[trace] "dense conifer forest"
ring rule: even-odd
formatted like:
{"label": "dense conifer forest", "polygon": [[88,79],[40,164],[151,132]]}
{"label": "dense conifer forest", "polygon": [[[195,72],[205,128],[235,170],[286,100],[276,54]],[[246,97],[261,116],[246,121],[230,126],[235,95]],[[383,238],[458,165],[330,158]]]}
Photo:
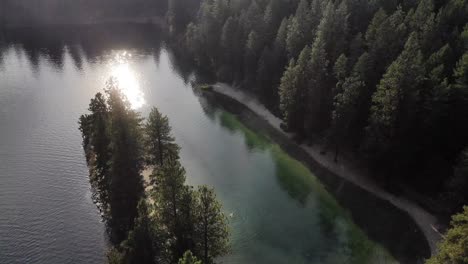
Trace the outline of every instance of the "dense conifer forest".
{"label": "dense conifer forest", "polygon": [[[233,84],[254,94],[274,113],[283,119],[283,129],[295,134],[298,142],[321,145],[324,152],[333,151],[336,163],[343,152],[368,165],[375,181],[395,193],[409,195],[429,210],[443,216],[462,211],[462,206],[468,202],[468,1],[464,0],[334,0],[201,0],[198,12],[192,14],[193,20],[187,24],[174,24],[178,19],[169,20],[170,30],[180,49],[187,53],[198,67],[211,74],[216,80]],[[453,216],[452,224],[437,254],[427,263],[468,263],[466,241],[468,234],[466,207],[464,213]],[[179,12],[169,11],[169,15],[176,17]]]}
{"label": "dense conifer forest", "polygon": [[368,163],[377,181],[398,191],[400,185],[430,197],[430,202],[424,201],[426,207],[438,212],[451,213],[460,210],[462,204],[467,202],[468,102],[468,2],[461,0],[438,1],[432,0],[411,1],[345,0],[340,1],[318,0],[202,0],[198,13],[193,13],[193,21],[184,26],[177,24],[171,27],[178,42],[198,66],[213,74],[217,80],[235,84],[243,89],[251,91],[272,111],[284,119],[284,129],[295,133],[299,142],[323,145],[323,151],[333,151],[338,161],[340,153],[349,153]]}

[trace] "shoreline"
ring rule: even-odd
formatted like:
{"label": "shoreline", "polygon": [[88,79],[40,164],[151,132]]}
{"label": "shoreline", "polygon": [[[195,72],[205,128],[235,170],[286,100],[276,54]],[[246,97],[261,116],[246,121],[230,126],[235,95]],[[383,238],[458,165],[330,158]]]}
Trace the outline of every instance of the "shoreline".
{"label": "shoreline", "polygon": [[[365,168],[360,168],[354,163],[342,156],[340,158],[338,163],[334,162],[332,153],[320,154],[320,145],[307,146],[306,144],[295,144],[320,166],[339,177],[344,179],[358,186],[377,197],[390,203],[397,208],[407,213],[414,221],[423,233],[430,248],[431,256],[436,253],[437,243],[442,237],[437,228],[437,217],[417,204],[403,197],[394,195],[385,190],[381,187],[372,179],[366,177]],[[214,92],[228,97],[238,102],[247,108],[274,128],[278,132],[292,141],[292,134],[286,132],[280,128],[282,120],[275,116],[267,109],[254,97],[243,91],[223,83],[217,83],[212,86]]]}
{"label": "shoreline", "polygon": [[44,22],[40,22],[36,24],[28,23],[16,23],[8,24],[8,23],[4,25],[5,29],[31,28],[53,27],[68,26],[91,26],[102,25],[125,24],[144,24],[158,26],[164,29],[167,25],[164,18],[159,16],[149,16],[147,17],[123,17],[107,18],[91,19],[87,19],[80,21],[62,21]]}

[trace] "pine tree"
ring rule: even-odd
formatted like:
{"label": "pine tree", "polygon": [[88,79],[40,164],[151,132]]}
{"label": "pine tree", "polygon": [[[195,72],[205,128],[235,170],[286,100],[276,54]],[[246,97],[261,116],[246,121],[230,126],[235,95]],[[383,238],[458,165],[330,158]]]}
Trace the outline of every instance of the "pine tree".
{"label": "pine tree", "polygon": [[288,20],[289,19],[285,18],[281,21],[281,23],[278,29],[274,43],[275,52],[280,53],[285,53],[286,49],[286,44],[288,29]]}
{"label": "pine tree", "polygon": [[342,85],[342,91],[335,96],[334,109],[332,116],[332,122],[329,133],[329,139],[335,148],[335,161],[337,161],[340,146],[344,145],[347,141],[349,139],[355,134],[352,127],[356,125],[360,99],[361,99],[365,85],[358,74],[355,73],[344,81]]}
{"label": "pine tree", "polygon": [[408,132],[417,112],[419,103],[419,89],[424,77],[424,69],[422,63],[422,55],[418,43],[417,34],[412,34],[405,45],[405,48],[398,58],[391,64],[374,93],[372,100],[371,115],[369,120],[368,135],[372,151],[377,157],[384,153],[388,154],[391,149],[400,147],[400,151],[403,151],[403,145],[397,143],[397,138],[404,136],[404,131]]}
{"label": "pine tree", "polygon": [[[273,62],[271,66],[271,70],[270,75],[273,79],[272,82],[276,89],[279,89],[280,81],[283,73],[288,63],[287,56],[286,46],[287,30],[288,19],[284,18],[281,23],[278,29],[273,45]],[[271,108],[276,110],[279,106],[279,98],[278,94],[272,95],[275,99],[271,103],[275,105]]]}
{"label": "pine tree", "polygon": [[468,132],[468,109],[468,51],[466,51],[464,55],[459,59],[454,70],[453,77],[453,83],[450,85],[448,98],[450,107],[448,112],[449,120],[449,133],[450,137],[445,139],[445,143],[449,153],[452,153],[452,156],[455,160],[464,147],[468,145],[468,139],[466,135]]}
{"label": "pine tree", "polygon": [[226,21],[223,27],[221,37],[221,44],[223,52],[221,57],[223,63],[220,67],[218,74],[220,80],[230,81],[234,81],[239,74],[241,74],[243,65],[243,58],[242,54],[243,50],[243,45],[240,44],[242,40],[242,34],[240,33],[239,20],[237,17],[230,16]]}
{"label": "pine tree", "polygon": [[245,83],[249,85],[253,84],[255,79],[258,61],[259,57],[262,47],[262,42],[259,35],[256,31],[251,31],[247,39],[245,50],[244,64],[245,72]]}
{"label": "pine tree", "polygon": [[128,238],[121,244],[122,251],[125,257],[125,263],[152,264],[156,264],[161,257],[160,252],[163,245],[161,237],[157,228],[156,224],[149,214],[149,210],[147,202],[145,200],[141,200],[138,205],[138,213],[133,230],[129,232]]}
{"label": "pine tree", "polygon": [[295,16],[293,17],[288,25],[287,37],[286,41],[287,45],[288,54],[290,58],[295,58],[300,52],[307,43],[309,41],[313,38],[312,31],[311,17],[309,13],[309,5],[307,0],[301,0],[297,8]]}
{"label": "pine tree", "polygon": [[199,252],[204,263],[213,263],[214,258],[227,252],[228,246],[228,241],[229,233],[227,227],[227,218],[221,211],[221,204],[216,200],[216,196],[213,189],[211,189],[205,186],[200,186],[197,191],[196,216],[197,221],[196,228],[196,244]]}
{"label": "pine tree", "polygon": [[278,94],[277,87],[273,82],[274,79],[270,77],[270,72],[272,72],[272,68],[274,64],[274,59],[273,54],[269,47],[265,47],[260,58],[258,62],[256,80],[256,87],[258,91],[259,96],[264,100],[267,105],[271,104],[271,102],[275,102],[277,94]]}
{"label": "pine tree", "polygon": [[178,264],[202,264],[202,262],[195,257],[190,251],[186,251],[183,256],[183,258],[179,259]]}
{"label": "pine tree", "polygon": [[368,84],[371,88],[375,86],[381,78],[386,69],[389,65],[398,55],[403,47],[407,32],[407,28],[404,22],[404,11],[399,7],[392,15],[388,17],[383,10],[379,10],[374,17],[366,32],[366,40],[368,44],[370,60],[373,64],[374,69],[373,74],[369,76],[369,80]]}
{"label": "pine tree", "polygon": [[272,42],[275,38],[278,27],[281,22],[282,17],[281,16],[281,9],[280,11],[281,6],[279,0],[270,0],[265,10],[264,14],[263,19],[265,38],[265,42],[268,43]]}
{"label": "pine tree", "polygon": [[359,57],[365,50],[365,42],[364,40],[361,32],[358,32],[353,38],[349,46],[349,63],[350,65],[354,65]]}
{"label": "pine tree", "polygon": [[289,64],[284,73],[281,79],[281,83],[279,88],[280,106],[281,111],[283,115],[283,119],[286,123],[287,129],[292,129],[297,126],[297,124],[299,121],[297,117],[299,105],[297,101],[298,96],[297,96],[299,88],[299,82],[298,69],[294,60],[292,59]]}
{"label": "pine tree", "polygon": [[308,63],[306,76],[308,80],[307,100],[308,100],[306,127],[307,132],[311,135],[319,133],[328,125],[326,121],[330,118],[331,104],[332,100],[330,98],[332,94],[331,88],[329,84],[328,67],[329,63],[325,49],[325,42],[320,32],[319,32],[311,50],[310,59]]}
{"label": "pine tree", "polygon": [[88,165],[92,167],[90,177],[91,184],[95,189],[94,198],[98,201],[100,210],[107,216],[109,208],[109,187],[110,177],[109,173],[110,149],[109,126],[109,113],[105,99],[101,93],[97,93],[91,101],[88,110],[92,113],[89,115],[82,115],[80,118],[80,131],[82,132],[83,140],[83,146],[85,149]]}
{"label": "pine tree", "polygon": [[468,262],[468,247],[466,246],[468,243],[468,206],[465,206],[462,212],[453,216],[452,217],[451,226],[445,235],[444,239],[438,246],[439,249],[436,255],[426,261],[426,264],[444,264],[448,263],[455,264],[464,264]]}
{"label": "pine tree", "polygon": [[111,231],[111,241],[117,244],[124,240],[133,226],[134,220],[137,215],[137,205],[143,192],[143,187],[141,173],[143,166],[143,148],[141,144],[142,136],[141,119],[138,114],[131,109],[129,103],[115,85],[111,81],[108,85],[106,92],[108,96],[108,105],[110,110],[111,130],[111,135],[112,157],[110,161],[110,165],[109,172],[111,176],[109,187],[110,213],[110,219],[107,221]]}
{"label": "pine tree", "polygon": [[324,50],[327,54],[327,59],[332,62],[336,61],[340,54],[344,52],[344,49],[347,44],[348,27],[347,14],[347,10],[346,3],[342,2],[336,10],[333,2],[328,2],[322,17],[318,26],[315,41],[319,39],[323,41],[323,45]]}
{"label": "pine tree", "polygon": [[234,54],[236,43],[238,36],[236,35],[236,31],[237,23],[236,19],[231,16],[226,20],[226,21],[223,27],[221,37],[221,43],[222,47],[225,52],[225,62],[229,64],[232,64],[234,59]]}
{"label": "pine tree", "polygon": [[148,164],[154,166],[163,166],[166,161],[170,159],[176,159],[178,156],[179,147],[175,144],[175,140],[171,133],[171,128],[167,116],[163,116],[156,107],[153,107],[149,115],[145,128],[146,136],[145,141],[147,149],[146,151],[147,153]]}
{"label": "pine tree", "polygon": [[297,133],[302,137],[304,136],[304,120],[306,108],[307,86],[307,81],[308,61],[310,52],[310,48],[306,46],[302,51],[299,57],[297,64],[292,60],[283,75],[279,89],[280,103],[280,108],[282,112],[288,129],[292,130]]}
{"label": "pine tree", "polygon": [[337,81],[335,87],[335,91],[332,93],[335,95],[340,92],[342,91],[342,85],[348,73],[348,59],[345,54],[341,54],[339,58],[336,61],[334,65],[333,70],[335,78]]}
{"label": "pine tree", "polygon": [[185,171],[177,159],[170,159],[160,169],[154,170],[152,176],[155,180],[152,195],[155,202],[156,200],[155,206],[157,221],[163,225],[172,238],[169,242],[169,247],[172,253],[171,259],[174,261],[178,260],[187,249],[182,246],[186,243],[183,238],[181,209],[182,207],[186,189],[185,184]]}
{"label": "pine tree", "polygon": [[252,0],[248,8],[245,13],[245,17],[243,26],[244,28],[244,33],[247,35],[242,39],[246,39],[247,36],[253,31],[257,32],[257,33],[262,31],[263,27],[263,12],[262,12],[260,7],[256,0]]}

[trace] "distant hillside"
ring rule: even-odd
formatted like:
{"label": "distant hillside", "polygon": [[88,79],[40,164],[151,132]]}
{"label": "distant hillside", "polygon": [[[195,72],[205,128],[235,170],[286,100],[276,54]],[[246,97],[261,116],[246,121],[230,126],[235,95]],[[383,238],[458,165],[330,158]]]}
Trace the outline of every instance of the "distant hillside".
{"label": "distant hillside", "polygon": [[23,26],[47,24],[84,24],[101,23],[118,21],[141,22],[162,22],[156,18],[161,18],[166,15],[168,2],[167,0],[33,0],[2,0],[0,3],[0,24],[7,26]]}

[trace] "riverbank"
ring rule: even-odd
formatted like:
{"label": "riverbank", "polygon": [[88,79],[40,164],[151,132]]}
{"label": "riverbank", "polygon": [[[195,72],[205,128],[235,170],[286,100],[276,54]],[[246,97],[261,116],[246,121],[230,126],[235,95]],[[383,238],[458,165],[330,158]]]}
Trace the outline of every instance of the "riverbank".
{"label": "riverbank", "polygon": [[[437,229],[437,217],[412,201],[400,196],[396,196],[381,188],[375,181],[368,177],[369,173],[366,169],[361,167],[354,162],[345,157],[341,157],[338,163],[334,162],[334,158],[332,153],[324,154],[320,154],[321,146],[317,145],[308,146],[300,143],[299,147],[313,159],[318,164],[332,173],[358,186],[377,197],[390,203],[397,208],[405,212],[411,217],[421,230],[427,241],[432,255],[436,252],[436,243],[440,240],[441,235]],[[228,85],[221,83],[217,83],[212,86],[214,92],[227,96],[239,102],[264,120],[278,132],[287,137],[292,142],[292,134],[286,132],[279,127],[282,121],[268,110],[252,96],[239,89],[235,89]]]}

